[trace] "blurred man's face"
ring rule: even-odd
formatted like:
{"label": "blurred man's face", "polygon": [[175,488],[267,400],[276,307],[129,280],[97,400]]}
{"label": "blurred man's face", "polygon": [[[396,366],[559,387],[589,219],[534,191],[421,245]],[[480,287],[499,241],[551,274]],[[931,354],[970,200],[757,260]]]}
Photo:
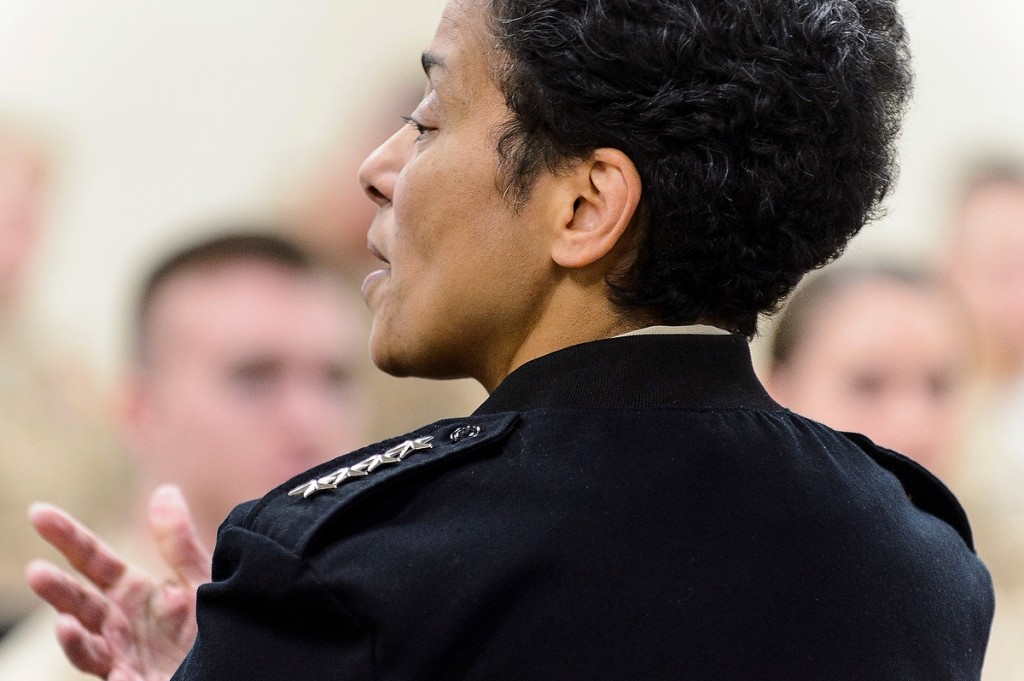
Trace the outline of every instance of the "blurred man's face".
{"label": "blurred man's face", "polygon": [[769,382],[776,400],[792,410],[840,430],[863,433],[879,444],[899,451],[935,470],[946,464],[957,442],[958,418],[961,410],[968,349],[965,335],[952,305],[938,294],[884,279],[853,284],[820,306],[787,365],[776,372]]}
{"label": "blurred man's face", "polygon": [[364,444],[365,399],[356,375],[365,350],[365,332],[359,302],[342,293],[334,282],[259,262],[214,265],[169,280],[153,302],[148,329],[149,357],[140,379],[134,420],[139,448],[164,481],[180,483],[202,524],[219,523],[237,502],[261,496],[291,476]]}
{"label": "blurred man's face", "polygon": [[44,174],[41,159],[31,149],[0,139],[0,304],[13,298],[16,294],[36,236],[43,202]]}
{"label": "blurred man's face", "polygon": [[448,4],[434,40],[424,57],[429,82],[426,96],[413,114],[413,124],[404,127],[367,159],[359,173],[364,189],[379,207],[368,236],[371,246],[386,264],[364,281],[364,296],[373,315],[370,349],[375,363],[390,374],[435,377],[472,376],[487,385],[487,376],[502,377],[538,312],[545,279],[553,267],[545,252],[541,225],[552,222],[541,200],[548,178],[541,177],[530,201],[516,212],[505,199],[497,167],[496,145],[499,126],[508,119],[508,111],[493,78],[493,39],[488,34],[482,2],[454,0]]}
{"label": "blurred man's face", "polygon": [[982,337],[1002,371],[1024,369],[1024,185],[1003,183],[984,186],[973,193],[962,209],[951,255],[951,276],[970,307]]}

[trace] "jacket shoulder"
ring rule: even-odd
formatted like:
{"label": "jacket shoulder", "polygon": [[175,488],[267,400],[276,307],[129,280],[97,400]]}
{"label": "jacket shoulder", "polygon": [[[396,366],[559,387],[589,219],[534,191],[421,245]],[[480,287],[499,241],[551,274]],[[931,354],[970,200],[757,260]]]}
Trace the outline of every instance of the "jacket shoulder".
{"label": "jacket shoulder", "polygon": [[401,436],[370,445],[320,465],[282,484],[257,501],[237,507],[221,528],[238,527],[266,536],[297,556],[303,555],[322,527],[331,522],[357,501],[374,494],[386,494],[396,481],[414,479],[417,474],[493,452],[515,429],[520,419],[518,414],[510,412],[441,420]]}
{"label": "jacket shoulder", "polygon": [[942,520],[955,529],[968,547],[974,552],[973,534],[966,513],[953,493],[944,483],[922,465],[906,456],[876,444],[866,436],[857,433],[842,432],[848,438],[880,466],[898,479],[908,499],[919,509]]}

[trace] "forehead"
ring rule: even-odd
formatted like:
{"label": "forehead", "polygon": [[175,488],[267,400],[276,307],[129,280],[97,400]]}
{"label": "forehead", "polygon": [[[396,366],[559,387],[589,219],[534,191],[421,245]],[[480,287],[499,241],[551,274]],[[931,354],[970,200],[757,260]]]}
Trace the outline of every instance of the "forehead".
{"label": "forehead", "polygon": [[801,379],[827,384],[857,371],[869,368],[884,370],[893,375],[911,376],[938,370],[960,370],[969,358],[969,336],[952,301],[940,292],[887,281],[867,281],[853,284],[823,304],[808,322],[794,348],[791,367]]}
{"label": "forehead", "polygon": [[998,245],[1002,241],[1018,244],[1024,250],[1024,184],[1005,182],[1007,183],[992,183],[975,189],[965,200],[961,214],[960,237],[969,244]]}
{"label": "forehead", "polygon": [[939,290],[926,285],[917,285],[886,278],[876,278],[852,283],[838,291],[830,300],[823,301],[817,315],[811,320],[813,334],[834,336],[837,343],[844,344],[854,335],[861,337],[877,337],[905,333],[910,329],[923,330],[938,330],[954,344],[959,340],[958,328],[960,324],[953,301]]}
{"label": "forehead", "polygon": [[452,41],[459,42],[465,38],[480,37],[487,33],[486,28],[487,9],[485,0],[449,0],[445,6],[435,33],[435,41]]}
{"label": "forehead", "polygon": [[445,84],[459,87],[467,97],[476,94],[476,90],[491,80],[496,52],[492,35],[489,26],[488,11],[484,0],[450,0],[446,6],[433,40],[423,56],[423,66],[433,86],[442,89]]}
{"label": "forehead", "polygon": [[226,342],[253,343],[260,339],[300,337],[306,335],[295,325],[301,323],[342,328],[358,328],[360,323],[359,309],[332,279],[314,273],[289,269],[278,264],[258,261],[238,261],[206,265],[197,269],[178,273],[163,283],[148,307],[143,332],[149,346],[193,343],[202,338]]}

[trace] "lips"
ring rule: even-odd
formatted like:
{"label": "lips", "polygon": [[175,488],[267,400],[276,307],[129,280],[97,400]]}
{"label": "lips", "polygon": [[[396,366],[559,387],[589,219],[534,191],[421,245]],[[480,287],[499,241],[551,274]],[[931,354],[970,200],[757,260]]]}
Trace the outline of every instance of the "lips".
{"label": "lips", "polygon": [[368,242],[368,249],[371,254],[372,255],[386,264],[390,265],[390,261],[386,258],[372,242]]}
{"label": "lips", "polygon": [[364,299],[368,297],[368,293],[375,283],[390,274],[390,262],[371,241],[368,245],[368,249],[371,254],[386,265],[385,267],[374,271],[367,275],[362,284],[361,291]]}

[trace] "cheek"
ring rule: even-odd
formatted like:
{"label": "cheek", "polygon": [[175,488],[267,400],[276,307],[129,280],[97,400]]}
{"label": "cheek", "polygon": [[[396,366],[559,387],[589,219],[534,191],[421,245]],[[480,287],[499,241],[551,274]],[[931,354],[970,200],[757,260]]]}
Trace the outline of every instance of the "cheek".
{"label": "cheek", "polygon": [[794,384],[792,400],[807,412],[824,411],[830,412],[834,410],[837,403],[843,403],[847,398],[843,386],[843,376],[836,371],[836,367],[817,361],[810,361],[797,368],[796,374],[799,378]]}
{"label": "cheek", "polygon": [[391,236],[388,255],[391,265],[391,280],[400,284],[404,281],[410,286],[416,286],[416,281],[431,275],[432,270],[438,264],[435,253],[445,232],[444,227],[447,220],[438,215],[437,206],[428,201],[424,202],[418,194],[408,191],[410,198],[402,201],[402,195],[396,193],[394,232]]}
{"label": "cheek", "polygon": [[871,419],[877,408],[877,401],[866,398],[862,391],[856,388],[856,374],[839,366],[822,365],[815,368],[807,368],[802,386],[799,392],[799,403],[804,413],[833,427],[841,429],[858,429],[864,421]]}
{"label": "cheek", "polygon": [[329,430],[331,434],[330,441],[325,443],[328,450],[327,454],[351,451],[365,444],[368,439],[366,430],[367,412],[361,403],[350,405],[338,412],[335,418],[331,420]]}
{"label": "cheek", "polygon": [[399,175],[395,184],[392,204],[395,212],[398,233],[404,235],[408,232],[429,228],[435,213],[446,214],[458,203],[459,192],[455,188],[460,182],[459,173],[451,168],[439,166],[431,159],[439,155],[443,155],[443,149],[435,149],[428,150],[409,161]]}
{"label": "cheek", "polygon": [[[465,143],[465,134],[457,139],[453,136],[432,143],[406,165],[396,183],[393,202],[397,223],[398,236],[417,239],[426,245],[454,237],[461,239],[469,236],[488,224],[492,216],[503,205],[498,191],[494,151],[489,141],[484,144]],[[462,242],[462,248],[471,247],[476,244]]]}
{"label": "cheek", "polygon": [[202,400],[197,400],[191,426],[196,430],[195,439],[203,450],[210,450],[209,455],[214,458],[230,458],[233,452],[240,450],[257,452],[263,447],[268,435],[268,428],[272,422],[268,410],[259,398],[243,394],[231,385],[218,385],[206,390]]}

